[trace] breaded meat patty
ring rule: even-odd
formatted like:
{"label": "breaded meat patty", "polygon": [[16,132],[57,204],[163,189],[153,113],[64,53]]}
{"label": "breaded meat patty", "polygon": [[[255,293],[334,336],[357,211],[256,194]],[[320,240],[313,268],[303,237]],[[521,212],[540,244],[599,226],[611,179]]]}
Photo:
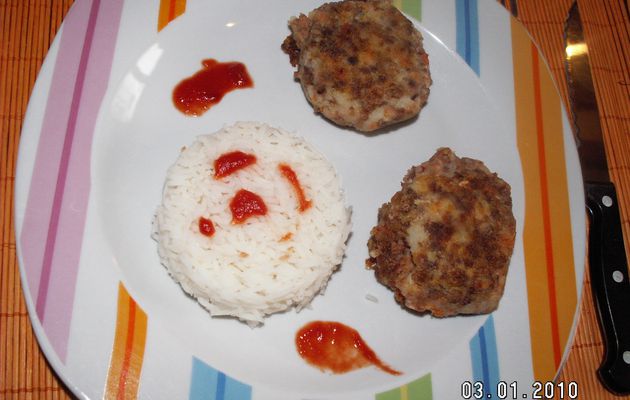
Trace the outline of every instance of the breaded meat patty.
{"label": "breaded meat patty", "polygon": [[298,67],[294,77],[299,81],[308,100],[316,111],[339,125],[353,127],[360,131],[369,132],[414,117],[427,102],[431,81],[427,54],[423,48],[423,38],[410,21],[395,8],[389,0],[346,0],[346,1],[327,3],[312,11],[307,16],[303,14],[289,21],[290,34],[282,45],[282,49],[289,54],[291,64]]}
{"label": "breaded meat patty", "polygon": [[445,317],[460,314],[477,314],[488,313],[496,309],[504,291],[504,286],[515,239],[515,221],[512,211],[511,187],[492,172],[480,161],[468,158],[458,158],[449,148],[441,148],[429,161],[411,168],[404,178],[401,189],[378,211],[378,223],[372,230],[368,243],[369,259],[365,262],[368,268],[374,269],[377,280],[394,291],[396,301],[407,308],[420,312],[428,312],[437,317]]}

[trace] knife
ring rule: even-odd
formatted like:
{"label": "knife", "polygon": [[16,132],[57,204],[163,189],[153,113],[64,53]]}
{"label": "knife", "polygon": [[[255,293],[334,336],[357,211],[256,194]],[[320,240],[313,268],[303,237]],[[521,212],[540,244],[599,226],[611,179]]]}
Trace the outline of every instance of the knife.
{"label": "knife", "polygon": [[569,98],[575,130],[575,137],[584,181],[586,204],[590,219],[588,258],[590,267],[591,287],[603,335],[605,351],[604,358],[597,372],[602,383],[610,391],[617,394],[630,394],[630,284],[618,203],[615,188],[610,179],[588,56],[588,49],[584,39],[578,6],[575,2],[570,10],[565,27],[565,62],[569,91]]}

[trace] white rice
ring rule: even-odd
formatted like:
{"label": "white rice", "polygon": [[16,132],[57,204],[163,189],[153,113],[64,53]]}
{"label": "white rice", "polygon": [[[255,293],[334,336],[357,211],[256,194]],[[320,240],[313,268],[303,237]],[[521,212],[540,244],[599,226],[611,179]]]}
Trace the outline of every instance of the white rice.
{"label": "white rice", "polygon": [[[253,325],[263,322],[265,316],[294,307],[298,310],[309,304],[315,295],[323,291],[332,273],[341,263],[350,229],[350,210],[346,208],[340,180],[332,165],[301,138],[270,126],[252,122],[240,122],[209,135],[200,136],[190,147],[183,149],[175,163],[168,170],[163,191],[162,204],[158,207],[154,221],[153,231],[161,261],[175,280],[214,316],[225,315],[234,316]],[[253,217],[240,224],[233,224],[229,203],[238,189],[245,189],[260,195],[268,208],[267,215]],[[237,150],[256,155],[256,163],[220,179],[214,179],[214,160],[226,153]],[[294,189],[278,170],[278,163],[286,163],[294,170],[307,198],[313,205],[300,213]],[[201,216],[213,221],[216,231],[210,238],[199,233],[198,222]]]}

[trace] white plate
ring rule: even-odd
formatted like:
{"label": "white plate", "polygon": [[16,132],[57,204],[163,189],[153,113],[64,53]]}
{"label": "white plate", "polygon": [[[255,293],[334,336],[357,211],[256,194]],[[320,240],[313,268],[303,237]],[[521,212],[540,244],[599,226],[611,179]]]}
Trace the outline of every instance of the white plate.
{"label": "white plate", "polygon": [[[49,52],[32,96],[22,135],[16,184],[16,225],[20,263],[27,302],[38,339],[52,366],[77,395],[91,399],[124,394],[132,398],[326,398],[459,398],[483,383],[484,393],[533,396],[533,382],[553,380],[563,358],[573,328],[583,275],[585,231],[581,177],[567,119],[546,67],[520,25],[494,1],[415,1],[400,4],[424,35],[433,81],[429,102],[418,119],[381,135],[365,135],[337,127],[315,114],[292,76],[293,69],[279,46],[288,33],[287,19],[316,7],[321,1],[227,1],[167,0],[149,2],[81,0],[74,5]],[[155,243],[150,237],[152,215],[159,203],[165,172],[183,146],[190,144],[196,135],[211,133],[230,123],[246,120],[260,121],[300,134],[328,157],[342,177],[347,200],[353,211],[353,231],[341,270],[333,275],[324,296],[317,296],[310,309],[270,316],[262,328],[252,329],[236,320],[212,318],[173,282],[159,262]],[[407,169],[426,160],[441,146],[451,147],[458,155],[480,159],[512,186],[513,208],[517,221],[517,240],[500,309],[490,315],[437,319],[405,312],[365,266],[367,240],[379,206],[393,195]],[[384,362],[405,373],[395,377],[372,367],[341,375],[325,374],[305,363],[295,351],[294,336],[299,327],[312,320],[336,320],[356,328]],[[256,87],[232,92],[200,118],[188,118],[174,108],[170,96],[176,83],[198,70],[204,58],[245,63]],[[158,33],[158,26],[181,14]]]}

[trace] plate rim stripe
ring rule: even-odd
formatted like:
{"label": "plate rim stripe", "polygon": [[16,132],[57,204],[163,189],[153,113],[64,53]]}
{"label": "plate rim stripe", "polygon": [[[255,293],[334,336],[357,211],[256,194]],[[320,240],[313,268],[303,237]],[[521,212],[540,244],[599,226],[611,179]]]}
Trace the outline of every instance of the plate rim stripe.
{"label": "plate rim stripe", "polygon": [[217,400],[248,400],[252,398],[252,386],[231,377],[206,363],[193,354],[191,362],[192,366],[189,388],[188,400],[198,400],[211,398]]}
{"label": "plate rim stripe", "polygon": [[51,218],[49,222],[47,237],[45,244],[44,257],[36,301],[36,312],[43,323],[45,316],[45,307],[47,300],[52,262],[59,225],[59,221],[68,171],[70,155],[76,131],[78,112],[83,92],[88,61],[92,48],[96,23],[99,12],[100,0],[93,0],[90,7],[87,29],[81,53],[72,99],[64,140],[53,200]]}
{"label": "plate rim stripe", "polygon": [[401,0],[399,5],[397,5],[398,8],[415,19],[419,22],[423,21],[422,20],[422,0]]}
{"label": "plate rim stripe", "polygon": [[[497,346],[493,315],[490,313],[475,335],[469,342],[469,349],[474,380],[480,380],[484,382],[484,387],[488,388],[492,387],[498,382],[500,375],[499,370]],[[479,50],[480,52],[478,13],[478,0],[455,0],[456,42],[456,50],[479,78],[481,74]]]}
{"label": "plate rim stripe", "polygon": [[543,237],[544,250],[547,267],[547,295],[549,299],[549,307],[551,315],[550,319],[552,336],[551,335],[554,362],[557,367],[560,362],[561,354],[558,321],[558,310],[555,286],[556,277],[554,271],[554,253],[552,241],[549,202],[549,184],[547,174],[547,157],[545,151],[545,129],[543,119],[543,113],[540,62],[537,47],[531,42],[531,51],[534,96],[535,117],[539,171],[539,180],[542,209]]}
{"label": "plate rim stripe", "polygon": [[478,4],[477,0],[455,0],[456,42],[456,51],[474,71],[479,77],[480,73],[479,51],[480,47],[479,40],[478,11]]}
{"label": "plate rim stripe", "polygon": [[130,295],[123,283],[119,281],[118,288],[117,311],[114,338],[108,371],[105,383],[105,388],[103,396],[106,399],[123,399],[136,398],[138,390],[145,352],[148,323],[148,316]]}
{"label": "plate rim stripe", "polygon": [[185,12],[186,4],[186,0],[160,0],[159,10],[158,13],[157,30],[158,32],[165,28],[172,21]]}
{"label": "plate rim stripe", "polygon": [[500,373],[496,337],[493,314],[490,314],[475,336],[470,340],[469,345],[471,356],[472,377],[474,382],[480,381],[483,382],[484,391],[489,393],[490,388],[495,390],[500,379]]}
{"label": "plate rim stripe", "polygon": [[33,320],[37,319],[51,346],[52,352],[62,364],[66,363],[75,294],[89,195],[89,162],[91,154],[91,142],[101,102],[107,87],[122,9],[122,0],[103,2],[99,0],[79,2],[72,8],[63,24],[46,103],[42,125],[37,132],[38,142],[20,236],[20,248],[23,258],[25,275],[32,304]]}
{"label": "plate rim stripe", "polygon": [[[550,380],[555,377],[569,338],[577,304],[575,261],[573,257],[573,238],[571,232],[571,217],[569,213],[568,180],[564,150],[565,128],[563,123],[562,104],[548,67],[528,33],[516,18],[511,17],[512,48],[517,134],[517,145],[521,160],[525,187],[525,215],[522,240],[524,251],[533,375],[536,380]],[[547,157],[543,162],[537,158]]]}
{"label": "plate rim stripe", "polygon": [[61,116],[67,116],[72,101],[64,94],[74,90],[77,63],[73,61],[79,57],[83,42],[79,39],[84,36],[87,29],[87,21],[82,18],[82,13],[87,13],[86,2],[73,4],[59,32],[58,50],[54,64],[49,91],[47,95],[43,121],[40,128],[36,154],[30,181],[20,240],[23,262],[31,298],[35,304],[41,278],[44,255],[44,248],[40,243],[45,243],[48,229],[40,229],[42,219],[49,222],[52,214],[51,204],[54,196],[54,185],[50,182],[55,182],[63,144],[63,133],[66,129],[68,119]]}
{"label": "plate rim stripe", "polygon": [[432,375],[430,371],[407,383],[383,392],[376,393],[374,396],[375,400],[404,400],[408,398],[415,400],[432,400],[433,398]]}

